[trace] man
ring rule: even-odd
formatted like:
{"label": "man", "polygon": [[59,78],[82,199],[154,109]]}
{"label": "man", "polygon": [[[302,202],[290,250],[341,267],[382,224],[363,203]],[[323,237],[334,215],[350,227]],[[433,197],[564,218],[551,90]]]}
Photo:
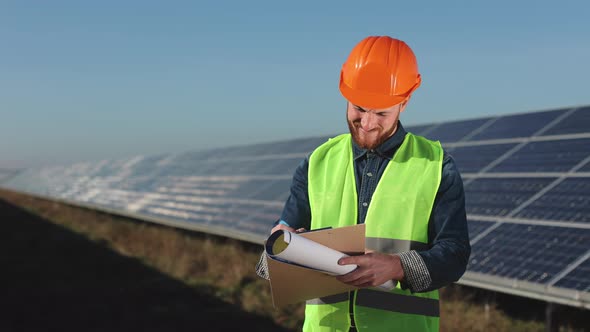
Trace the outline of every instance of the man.
{"label": "man", "polygon": [[[294,174],[290,195],[285,204],[280,220],[275,223],[272,232],[281,229],[296,231],[326,227],[338,227],[366,223],[366,251],[364,255],[341,258],[339,265],[355,264],[359,267],[350,273],[337,277],[341,282],[360,287],[357,291],[307,301],[303,331],[437,331],[439,323],[438,289],[459,279],[464,273],[470,252],[462,180],[452,158],[444,152],[440,144],[406,132],[398,118],[406,107],[413,91],[419,87],[421,80],[413,51],[402,41],[386,36],[372,36],[364,39],[355,46],[342,68],[340,80],[340,91],[347,100],[347,120],[350,132],[331,139],[317,148],[298,167]],[[397,282],[397,287],[389,292],[373,288],[390,280]]]}

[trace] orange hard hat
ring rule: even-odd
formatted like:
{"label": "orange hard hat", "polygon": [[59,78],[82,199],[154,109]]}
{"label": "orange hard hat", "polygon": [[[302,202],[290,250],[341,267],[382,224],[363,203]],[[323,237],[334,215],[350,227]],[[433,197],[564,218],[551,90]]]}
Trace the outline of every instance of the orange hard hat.
{"label": "orange hard hat", "polygon": [[419,87],[421,80],[415,55],[409,46],[403,41],[386,36],[370,36],[359,42],[352,50],[347,60],[342,67],[340,79],[340,90],[343,96],[353,104],[371,109],[382,109],[396,105],[408,99],[413,91]]}

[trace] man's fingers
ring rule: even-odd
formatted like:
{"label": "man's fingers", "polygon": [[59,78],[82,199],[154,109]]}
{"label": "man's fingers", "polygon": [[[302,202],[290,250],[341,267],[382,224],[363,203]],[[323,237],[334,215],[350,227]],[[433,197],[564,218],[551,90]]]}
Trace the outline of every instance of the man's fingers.
{"label": "man's fingers", "polygon": [[344,257],[339,259],[338,264],[341,265],[348,265],[353,264],[360,265],[365,259],[365,257],[361,256],[347,256],[349,257]]}
{"label": "man's fingers", "polygon": [[374,281],[375,277],[373,274],[369,274],[358,271],[355,270],[347,274],[335,277],[339,280],[344,283],[359,287],[364,287],[365,285],[369,285]]}
{"label": "man's fingers", "polygon": [[279,230],[286,230],[292,232],[296,231],[292,228],[288,226],[281,224],[278,225],[272,228],[271,233],[271,234]]}

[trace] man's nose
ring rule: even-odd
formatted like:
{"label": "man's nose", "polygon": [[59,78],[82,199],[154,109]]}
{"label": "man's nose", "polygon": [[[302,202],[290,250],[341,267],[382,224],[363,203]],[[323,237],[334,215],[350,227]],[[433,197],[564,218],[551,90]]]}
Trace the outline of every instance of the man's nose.
{"label": "man's nose", "polygon": [[376,116],[373,114],[367,112],[367,113],[362,114],[361,119],[361,125],[362,129],[366,131],[370,131],[376,128]]}

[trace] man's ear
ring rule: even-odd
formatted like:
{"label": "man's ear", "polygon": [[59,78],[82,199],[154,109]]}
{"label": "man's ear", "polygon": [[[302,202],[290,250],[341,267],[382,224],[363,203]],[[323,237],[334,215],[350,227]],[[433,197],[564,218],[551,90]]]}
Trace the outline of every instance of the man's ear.
{"label": "man's ear", "polygon": [[410,95],[408,98],[401,103],[400,108],[400,113],[402,113],[405,109],[407,105],[408,104],[411,97]]}

